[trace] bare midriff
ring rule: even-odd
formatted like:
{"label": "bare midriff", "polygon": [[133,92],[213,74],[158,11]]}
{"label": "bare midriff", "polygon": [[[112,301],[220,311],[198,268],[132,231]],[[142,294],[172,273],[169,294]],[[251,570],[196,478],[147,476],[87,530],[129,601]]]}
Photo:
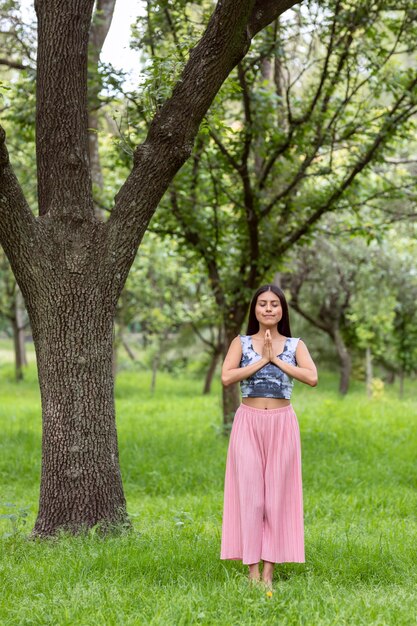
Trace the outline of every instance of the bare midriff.
{"label": "bare midriff", "polygon": [[290,400],[287,399],[277,398],[247,397],[243,398],[241,403],[254,408],[263,409],[272,409],[284,407],[290,405]]}

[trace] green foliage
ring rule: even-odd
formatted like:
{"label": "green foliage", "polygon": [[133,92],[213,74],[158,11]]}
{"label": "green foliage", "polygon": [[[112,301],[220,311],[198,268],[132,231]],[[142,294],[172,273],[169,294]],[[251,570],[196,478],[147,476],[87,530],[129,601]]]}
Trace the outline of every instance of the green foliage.
{"label": "green foliage", "polygon": [[177,373],[186,367],[189,359],[190,344],[194,343],[194,335],[191,331],[191,326],[204,330],[216,324],[217,320],[212,296],[207,287],[204,275],[199,264],[188,263],[184,264],[184,259],[179,254],[175,240],[162,242],[150,232],[145,235],[140,251],[134,262],[118,305],[117,322],[121,328],[131,327],[136,329],[142,337],[142,348],[147,350],[146,357],[148,365],[156,360],[160,369]]}
{"label": "green foliage", "polygon": [[314,321],[316,326],[332,335],[336,329],[340,332],[349,350],[364,350],[369,347],[379,362],[390,371],[410,374],[417,371],[417,353],[416,348],[417,314],[414,304],[417,297],[417,284],[416,247],[413,227],[404,228],[400,226],[387,228],[384,237],[367,242],[363,237],[352,237],[349,232],[341,233],[344,223],[342,214],[336,219],[327,219],[322,232],[314,238],[310,245],[300,249],[290,256],[283,279],[284,286],[288,289],[290,302],[296,309],[300,307],[307,317]]}

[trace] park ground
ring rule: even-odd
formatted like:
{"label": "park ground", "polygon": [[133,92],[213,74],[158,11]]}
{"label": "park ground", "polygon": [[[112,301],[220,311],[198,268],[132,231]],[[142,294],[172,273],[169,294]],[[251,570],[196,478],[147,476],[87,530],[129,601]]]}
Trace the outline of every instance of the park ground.
{"label": "park ground", "polygon": [[0,344],[0,581],[0,626],[23,625],[85,626],[176,625],[364,625],[399,626],[417,623],[417,466],[416,462],[417,400],[413,395],[416,382],[407,381],[405,400],[398,400],[396,388],[386,388],[381,398],[367,400],[362,383],[355,383],[350,394],[343,399],[338,396],[336,375],[322,373],[316,390],[296,385],[294,403],[302,434],[306,549],[306,564],[278,565],[272,598],[261,589],[248,587],[245,568],[238,562],[219,561],[223,481],[227,440],[221,433],[220,385],[217,380],[209,397],[201,395],[202,379],[191,372],[176,376],[159,374],[154,395],[149,392],[150,374],[130,366],[118,373],[116,395],[121,465],[133,531],[105,538],[93,530],[85,536],[36,541],[27,539],[37,511],[41,450],[40,401],[33,358],[23,383],[15,384],[8,345]]}

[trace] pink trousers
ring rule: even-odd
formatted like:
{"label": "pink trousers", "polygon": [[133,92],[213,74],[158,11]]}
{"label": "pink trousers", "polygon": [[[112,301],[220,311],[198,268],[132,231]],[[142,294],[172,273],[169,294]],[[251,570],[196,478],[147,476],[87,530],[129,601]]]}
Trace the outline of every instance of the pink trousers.
{"label": "pink trousers", "polygon": [[221,553],[221,559],[240,559],[245,564],[254,564],[262,560],[275,563],[305,562],[300,437],[298,422],[292,406],[275,409],[257,409],[241,404],[236,413],[230,438],[226,467]]}

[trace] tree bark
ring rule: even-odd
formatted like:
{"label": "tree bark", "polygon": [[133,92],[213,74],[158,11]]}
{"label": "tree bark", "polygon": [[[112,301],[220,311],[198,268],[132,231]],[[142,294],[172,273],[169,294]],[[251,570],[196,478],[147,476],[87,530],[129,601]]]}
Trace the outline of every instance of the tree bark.
{"label": "tree bark", "polygon": [[119,465],[113,394],[114,382],[112,367],[113,324],[114,310],[106,295],[105,282],[94,275],[91,266],[84,274],[68,273],[57,281],[53,274],[35,295],[28,309],[31,321],[37,358],[42,405],[43,436],[42,443],[42,466],[39,510],[33,533],[38,536],[51,536],[61,529],[75,532],[100,524],[110,527],[128,521]]}

